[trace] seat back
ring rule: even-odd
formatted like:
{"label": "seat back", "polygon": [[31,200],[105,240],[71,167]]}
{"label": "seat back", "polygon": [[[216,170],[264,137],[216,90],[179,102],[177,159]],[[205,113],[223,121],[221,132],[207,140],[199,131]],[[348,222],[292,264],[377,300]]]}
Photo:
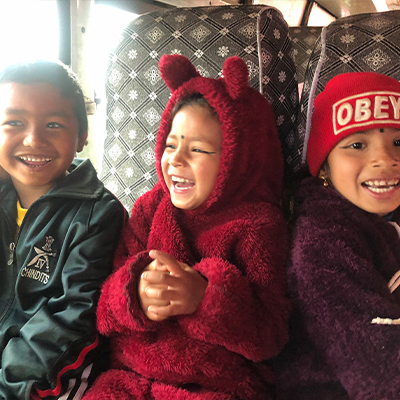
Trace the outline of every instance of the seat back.
{"label": "seat back", "polygon": [[286,170],[290,172],[299,155],[295,138],[295,124],[298,101],[297,83],[288,26],[279,11],[269,6],[230,6],[181,8],[152,12],[136,18],[122,31],[119,43],[111,54],[106,77],[107,129],[102,167],[100,176],[104,183],[120,200],[129,211],[135,200],[154,185],[157,179],[154,161],[154,148],[161,115],[170,96],[169,90],[160,77],[158,65],[161,55],[178,53],[188,57],[203,76],[215,78],[220,76],[224,60],[228,57],[237,55],[244,59],[248,67],[250,85],[260,91],[270,101],[277,120],[286,166]]}
{"label": "seat back", "polygon": [[301,100],[298,127],[298,132],[303,164],[306,160],[306,150],[310,129],[314,99],[325,87],[328,81],[338,74],[350,72],[371,71],[387,75],[400,81],[400,9],[381,13],[370,13],[354,15],[336,20],[322,30],[321,36],[318,40],[311,56],[305,76],[303,91]]}
{"label": "seat back", "polygon": [[304,82],[305,73],[308,65],[309,60],[313,50],[314,46],[322,31],[322,27],[317,27],[301,26],[299,27],[290,27],[289,29],[292,40],[293,56],[295,63],[298,83],[301,84]]}

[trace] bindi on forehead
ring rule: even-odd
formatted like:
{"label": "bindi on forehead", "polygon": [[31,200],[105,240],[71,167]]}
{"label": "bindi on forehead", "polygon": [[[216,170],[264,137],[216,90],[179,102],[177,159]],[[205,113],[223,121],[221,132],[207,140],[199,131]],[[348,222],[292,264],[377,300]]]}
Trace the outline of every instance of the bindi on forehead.
{"label": "bindi on forehead", "polygon": [[181,139],[185,139],[185,136],[183,135],[181,135]]}

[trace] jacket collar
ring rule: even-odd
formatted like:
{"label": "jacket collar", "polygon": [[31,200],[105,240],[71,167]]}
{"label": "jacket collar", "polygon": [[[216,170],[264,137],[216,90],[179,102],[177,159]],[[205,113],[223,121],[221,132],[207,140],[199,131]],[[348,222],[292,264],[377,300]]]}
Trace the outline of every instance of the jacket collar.
{"label": "jacket collar", "polygon": [[73,198],[75,197],[91,199],[98,198],[102,193],[104,189],[103,183],[97,178],[97,174],[89,159],[75,159],[68,170],[69,174],[49,191],[45,196],[57,196]]}

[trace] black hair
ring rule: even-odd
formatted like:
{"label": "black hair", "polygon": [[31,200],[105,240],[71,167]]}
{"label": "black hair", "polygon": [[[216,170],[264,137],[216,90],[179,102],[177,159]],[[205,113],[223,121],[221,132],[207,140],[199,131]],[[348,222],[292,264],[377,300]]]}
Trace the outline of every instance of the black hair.
{"label": "black hair", "polygon": [[219,121],[219,117],[217,113],[213,107],[207,101],[202,94],[198,93],[193,93],[184,97],[177,102],[173,107],[171,114],[171,121],[181,109],[188,106],[197,106],[205,108],[209,110],[212,117]]}
{"label": "black hair", "polygon": [[61,96],[72,100],[74,114],[78,122],[78,136],[81,137],[88,131],[88,122],[84,96],[76,76],[70,68],[60,62],[56,62],[44,60],[37,60],[32,62],[7,65],[0,73],[0,85],[7,83],[32,84],[39,83],[48,84],[60,90]]}

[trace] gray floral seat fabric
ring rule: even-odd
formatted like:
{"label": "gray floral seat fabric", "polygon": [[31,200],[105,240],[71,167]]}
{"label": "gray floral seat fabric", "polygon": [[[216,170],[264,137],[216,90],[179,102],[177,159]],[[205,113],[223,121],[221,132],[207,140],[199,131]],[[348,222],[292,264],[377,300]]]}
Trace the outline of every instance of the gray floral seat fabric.
{"label": "gray floral seat fabric", "polygon": [[260,91],[270,101],[276,117],[288,174],[293,170],[293,166],[298,164],[300,157],[295,132],[295,124],[298,105],[298,91],[288,26],[279,11],[269,6],[242,6],[182,8],[152,12],[134,19],[121,33],[119,42],[110,56],[106,79],[107,117],[107,133],[100,177],[108,188],[115,194],[129,211],[135,200],[153,187],[157,180],[154,162],[154,146],[161,116],[170,95],[169,90],[159,76],[158,63],[161,55],[177,53],[188,57],[202,75],[215,78],[220,76],[223,63],[226,58],[235,55],[242,57],[248,65],[250,85]]}
{"label": "gray floral seat fabric", "polygon": [[339,74],[348,72],[367,71],[372,71],[393,77],[400,81],[400,9],[381,13],[372,13],[360,14],[339,19],[324,28],[311,56],[305,76],[304,84],[300,107],[298,126],[298,137],[302,150],[302,162],[306,161],[306,146],[308,139],[314,99],[322,91],[329,80]]}
{"label": "gray floral seat fabric", "polygon": [[297,72],[297,77],[298,83],[304,82],[305,73],[308,65],[309,60],[313,50],[314,46],[322,31],[322,27],[316,27],[302,26],[300,27],[290,27],[289,29],[292,41],[293,55]]}

